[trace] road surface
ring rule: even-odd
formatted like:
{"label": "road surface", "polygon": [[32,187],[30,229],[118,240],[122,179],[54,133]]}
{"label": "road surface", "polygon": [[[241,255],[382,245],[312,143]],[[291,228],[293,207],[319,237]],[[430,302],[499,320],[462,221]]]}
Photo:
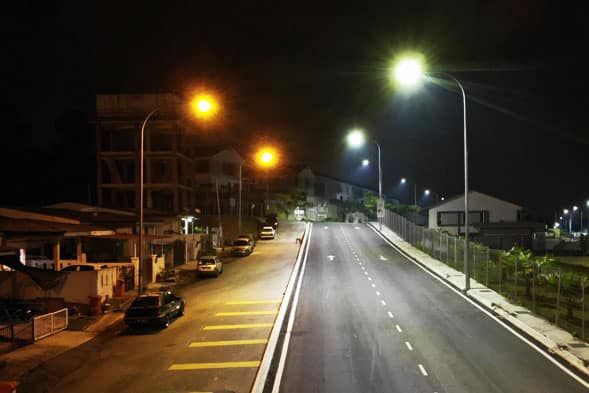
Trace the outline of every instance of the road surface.
{"label": "road surface", "polygon": [[320,392],[340,393],[379,392],[459,393],[466,392],[560,393],[587,392],[585,388],[539,353],[471,304],[398,253],[367,226],[355,224],[314,224],[302,287],[280,387],[281,393]]}

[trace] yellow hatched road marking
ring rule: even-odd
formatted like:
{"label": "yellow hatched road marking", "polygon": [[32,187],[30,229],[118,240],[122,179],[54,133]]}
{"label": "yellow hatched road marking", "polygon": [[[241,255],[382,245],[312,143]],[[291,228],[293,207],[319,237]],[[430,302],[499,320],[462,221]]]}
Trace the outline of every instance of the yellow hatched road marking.
{"label": "yellow hatched road marking", "polygon": [[170,371],[195,370],[210,369],[235,368],[239,368],[258,367],[261,361],[243,361],[241,362],[228,362],[206,363],[189,363],[175,364],[171,365],[168,369]]}
{"label": "yellow hatched road marking", "polygon": [[241,301],[229,301],[224,304],[228,305],[236,305],[257,304],[276,304],[281,302],[283,300],[279,299],[275,299],[271,300],[261,300]]}
{"label": "yellow hatched road marking", "polygon": [[257,315],[273,315],[277,314],[277,311],[247,311],[245,312],[219,312],[214,315],[219,316],[238,316]]}
{"label": "yellow hatched road marking", "polygon": [[258,323],[256,324],[240,324],[218,325],[214,325],[206,326],[205,325],[204,330],[224,330],[235,329],[256,328],[267,327],[271,327],[274,325],[271,323]]}
{"label": "yellow hatched road marking", "polygon": [[242,345],[262,344],[266,344],[268,340],[266,339],[251,339],[247,340],[238,340],[220,341],[198,342],[194,342],[189,345],[190,348],[203,347],[221,346]]}

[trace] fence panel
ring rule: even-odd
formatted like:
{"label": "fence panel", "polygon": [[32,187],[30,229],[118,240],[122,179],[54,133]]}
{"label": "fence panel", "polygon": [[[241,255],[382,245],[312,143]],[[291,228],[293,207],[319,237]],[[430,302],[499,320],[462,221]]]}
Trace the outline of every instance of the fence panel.
{"label": "fence panel", "polygon": [[66,329],[69,321],[68,316],[68,308],[63,308],[63,309],[50,313],[35,317],[33,321],[33,339],[36,341],[53,334]]}

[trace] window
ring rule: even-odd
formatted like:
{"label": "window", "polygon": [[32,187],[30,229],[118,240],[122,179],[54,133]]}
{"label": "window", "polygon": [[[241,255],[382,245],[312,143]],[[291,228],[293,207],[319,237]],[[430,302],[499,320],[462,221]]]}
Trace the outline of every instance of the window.
{"label": "window", "polygon": [[232,163],[227,162],[223,162],[222,167],[222,173],[225,175],[230,176],[234,176],[236,171],[235,170],[235,165]]}
{"label": "window", "polygon": [[325,192],[325,184],[321,183],[316,183],[314,186],[314,194],[317,196],[324,196]]}
{"label": "window", "polygon": [[[449,211],[447,212],[438,212],[438,226],[464,226],[464,211]],[[480,224],[489,222],[489,211],[469,211],[469,224]]]}

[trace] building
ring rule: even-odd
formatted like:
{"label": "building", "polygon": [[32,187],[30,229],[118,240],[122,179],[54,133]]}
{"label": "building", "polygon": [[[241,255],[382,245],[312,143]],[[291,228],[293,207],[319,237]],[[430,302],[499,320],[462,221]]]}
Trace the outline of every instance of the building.
{"label": "building", "polygon": [[[519,222],[523,216],[523,208],[516,204],[485,194],[475,191],[469,191],[469,220],[470,226],[469,233],[479,233],[480,224],[499,223],[512,223]],[[429,222],[428,227],[431,229],[443,229],[454,235],[464,235],[464,194],[448,199],[441,203],[430,208],[429,211]]]}
{"label": "building", "polygon": [[97,191],[98,205],[121,209],[136,209],[139,204],[139,173],[141,128],[143,121],[152,110],[159,108],[149,120],[144,135],[144,208],[171,213],[189,212],[194,205],[193,180],[193,162],[194,134],[185,118],[181,98],[175,94],[102,94],[96,96]]}

